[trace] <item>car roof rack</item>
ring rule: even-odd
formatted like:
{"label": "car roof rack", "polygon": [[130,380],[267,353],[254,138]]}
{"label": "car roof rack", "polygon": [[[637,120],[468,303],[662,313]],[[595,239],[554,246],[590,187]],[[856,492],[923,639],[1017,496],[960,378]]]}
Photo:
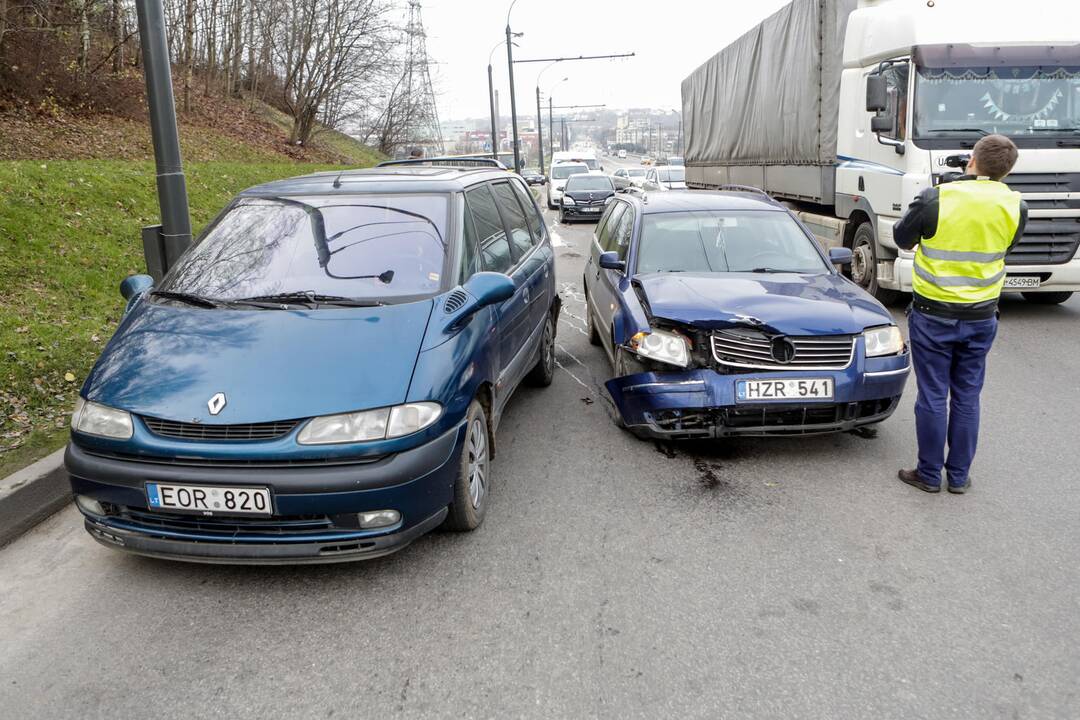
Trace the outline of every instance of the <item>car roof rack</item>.
{"label": "car roof rack", "polygon": [[389,160],[378,163],[375,167],[408,166],[418,165],[423,166],[458,167],[466,168],[489,167],[504,170],[509,170],[504,164],[494,158],[441,156],[442,157],[413,158],[394,160]]}
{"label": "car roof rack", "polygon": [[773,202],[776,200],[771,195],[762,189],[755,186],[736,184],[723,184],[716,187],[717,190],[725,192],[741,192],[761,195]]}

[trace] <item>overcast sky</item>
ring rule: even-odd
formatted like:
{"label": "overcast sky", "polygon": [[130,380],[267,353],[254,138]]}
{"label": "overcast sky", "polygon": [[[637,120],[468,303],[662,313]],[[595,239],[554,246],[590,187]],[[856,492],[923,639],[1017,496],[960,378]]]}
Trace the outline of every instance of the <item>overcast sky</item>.
{"label": "overcast sky", "polygon": [[[517,0],[510,17],[512,30],[526,34],[516,41],[515,59],[636,52],[636,57],[628,59],[563,62],[544,72],[540,85],[543,92],[564,77],[570,78],[552,91],[557,105],[604,104],[612,108],[649,107],[676,109],[680,107],[680,83],[690,72],[739,35],[786,4],[787,0]],[[421,0],[429,54],[438,65],[431,66],[441,120],[488,116],[486,69],[490,50],[503,38],[509,0]],[[535,113],[536,76],[544,64],[515,64],[519,111]],[[501,45],[492,55],[496,88],[500,91],[501,113],[509,114],[509,104],[505,49]]]}

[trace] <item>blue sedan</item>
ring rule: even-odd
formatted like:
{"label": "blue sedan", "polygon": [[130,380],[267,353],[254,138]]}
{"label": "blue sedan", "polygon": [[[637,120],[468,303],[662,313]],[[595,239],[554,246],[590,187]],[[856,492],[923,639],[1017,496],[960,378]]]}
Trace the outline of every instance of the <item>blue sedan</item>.
{"label": "blue sedan", "polygon": [[439,167],[402,167],[312,175],[251,188],[233,201],[159,283],[143,275],[125,279],[126,314],[80,391],[65,459],[73,490],[91,536],[106,546],[152,556],[209,562],[290,563],[360,559],[391,552],[437,526],[469,531],[481,523],[488,505],[495,430],[512,393],[522,380],[545,386],[552,381],[559,300],[555,288],[554,257],[542,217],[523,180],[498,170]]}
{"label": "blue sedan", "polygon": [[904,338],[885,308],[834,268],[851,261],[851,250],[836,248],[826,254],[791,212],[766,196],[748,192],[697,192],[620,196],[612,202],[598,224],[584,279],[590,340],[605,349],[615,371],[607,386],[623,424],[637,436],[659,438],[810,434],[844,431],[886,420],[897,407],[911,366]]}

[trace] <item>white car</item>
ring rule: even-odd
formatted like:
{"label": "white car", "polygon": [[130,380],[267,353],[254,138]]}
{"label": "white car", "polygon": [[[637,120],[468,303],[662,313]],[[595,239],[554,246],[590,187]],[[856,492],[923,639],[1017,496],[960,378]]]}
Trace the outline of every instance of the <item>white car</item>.
{"label": "white car", "polygon": [[666,165],[648,169],[642,188],[649,191],[687,190],[685,179],[685,167]]}
{"label": "white car", "polygon": [[613,173],[613,177],[624,178],[633,186],[642,188],[648,171],[644,168],[636,167],[638,168],[620,168]]}
{"label": "white car", "polygon": [[627,158],[627,152],[625,149],[622,149],[618,150],[618,157],[619,159],[623,159]]}
{"label": "white car", "polygon": [[588,174],[590,170],[589,166],[584,163],[574,162],[556,162],[550,169],[547,198],[547,205],[549,209],[555,209],[559,207],[567,179],[573,174]]}

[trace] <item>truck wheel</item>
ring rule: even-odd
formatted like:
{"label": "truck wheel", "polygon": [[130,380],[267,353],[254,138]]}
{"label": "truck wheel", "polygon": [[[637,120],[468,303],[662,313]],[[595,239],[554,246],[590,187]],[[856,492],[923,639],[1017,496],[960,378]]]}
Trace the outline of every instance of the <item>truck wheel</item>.
{"label": "truck wheel", "polygon": [[885,305],[896,302],[900,298],[900,293],[896,291],[879,287],[877,279],[876,241],[871,223],[865,222],[857,227],[853,237],[852,246],[853,259],[851,266],[851,279]]}
{"label": "truck wheel", "polygon": [[1023,292],[1022,296],[1029,302],[1040,305],[1054,305],[1061,304],[1070,299],[1073,294],[1072,292],[1042,292],[1038,293],[1032,292]]}
{"label": "truck wheel", "polygon": [[488,496],[490,492],[490,449],[491,445],[486,415],[480,402],[475,398],[469,407],[466,418],[466,435],[459,462],[459,469],[453,488],[453,498],[448,515],[443,524],[443,528],[453,531],[470,531],[476,529],[482,522],[486,512]]}

